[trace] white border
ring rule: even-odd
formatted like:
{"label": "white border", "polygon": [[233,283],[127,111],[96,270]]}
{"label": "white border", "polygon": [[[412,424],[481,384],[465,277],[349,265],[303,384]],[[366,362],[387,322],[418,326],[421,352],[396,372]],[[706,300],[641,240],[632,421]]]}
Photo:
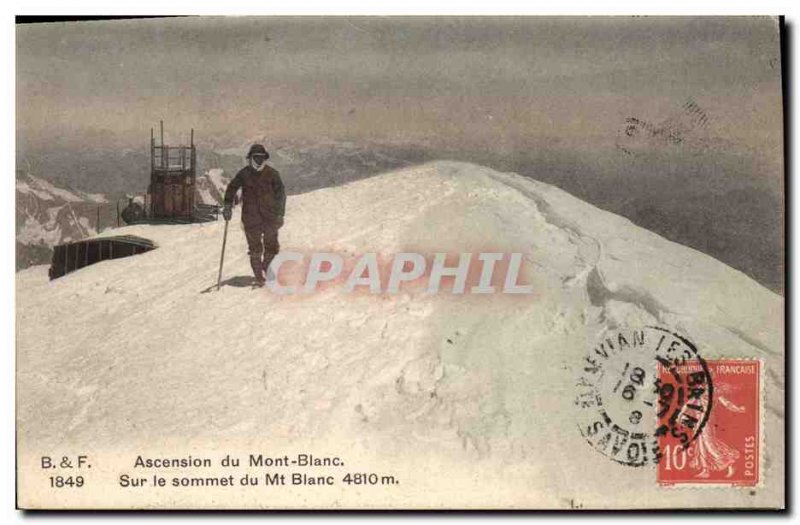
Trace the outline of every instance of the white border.
{"label": "white border", "polygon": [[[65,15],[105,14],[110,15],[171,14],[292,14],[457,15],[611,15],[615,14],[714,15],[784,14],[792,28],[791,66],[796,81],[789,92],[795,116],[797,104],[797,41],[800,36],[800,3],[795,0],[774,0],[713,2],[692,0],[673,0],[669,2],[621,1],[615,2],[567,1],[537,3],[508,0],[469,3],[462,0],[450,0],[436,3],[423,0],[408,0],[386,3],[347,0],[302,2],[277,2],[233,0],[222,2],[173,1],[168,3],[149,0],[121,3],[103,1],[37,2],[15,0],[5,4],[4,30],[0,34],[4,73],[2,85],[2,143],[5,179],[0,224],[5,249],[0,264],[0,314],[3,360],[6,379],[0,392],[5,421],[0,458],[0,516],[13,523],[21,522],[25,517],[14,509],[14,351],[14,282],[13,278],[14,200],[15,118],[14,14],[56,14]],[[694,515],[648,517],[629,514],[579,518],[581,522],[603,520],[680,519],[681,524],[706,522],[710,516]],[[456,517],[452,515],[391,515],[389,519],[412,519],[416,522],[438,522]],[[171,516],[124,515],[125,521],[156,523],[166,522]],[[272,522],[298,522],[297,516],[249,514],[250,519],[268,519]],[[787,466],[794,480],[794,493],[786,496],[797,505],[796,450],[794,464]],[[795,340],[794,331],[800,320],[796,308],[787,326],[793,334],[786,341]],[[796,167],[799,138],[795,129],[790,146]],[[498,516],[472,515],[469,521],[488,522]],[[81,523],[88,518],[83,515],[67,515],[65,519]],[[236,517],[213,515],[212,521],[231,522]],[[560,521],[559,516],[535,516],[536,521]],[[795,355],[791,372],[793,378],[798,378],[798,359]],[[794,217],[786,215],[791,222],[794,239],[799,227]],[[797,202],[799,189],[795,181],[791,194],[792,202]],[[303,521],[320,521],[325,517],[315,515],[298,518]],[[795,385],[789,406],[796,407],[798,389]],[[786,272],[793,272],[797,265],[794,260]],[[187,520],[195,520],[198,516],[182,516]],[[728,519],[736,516],[721,515],[717,518]],[[796,304],[796,294],[792,292],[791,301]],[[99,517],[101,521],[112,518],[108,515]],[[367,515],[360,519],[376,519]],[[341,515],[337,519],[350,519]],[[759,516],[765,520],[771,516]]]}
{"label": "white border", "polygon": [[649,2],[638,0],[621,0],[605,2],[592,2],[585,0],[562,0],[558,2],[522,2],[514,0],[493,0],[489,2],[467,2],[463,0],[442,0],[435,2],[428,0],[406,0],[390,2],[370,2],[362,0],[338,0],[334,2],[318,0],[289,2],[248,0],[231,0],[223,2],[201,2],[185,0],[173,0],[169,2],[146,0],[134,2],[110,2],[103,0],[81,0],[69,2],[13,0],[10,4],[12,13],[32,15],[56,14],[61,15],[84,15],[88,14],[127,15],[159,14],[164,15],[192,14],[199,15],[251,15],[255,14],[288,15],[577,15],[669,15],[674,16],[693,15],[777,15],[795,13],[791,0],[761,0],[757,3],[732,0],[727,2],[676,0],[668,2]]}

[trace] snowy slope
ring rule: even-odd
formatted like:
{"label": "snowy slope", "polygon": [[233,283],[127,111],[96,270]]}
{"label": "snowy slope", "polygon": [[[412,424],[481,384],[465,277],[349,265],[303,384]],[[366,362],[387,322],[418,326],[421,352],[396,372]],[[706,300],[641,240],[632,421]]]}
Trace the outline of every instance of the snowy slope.
{"label": "snowy slope", "polygon": [[[754,506],[780,504],[783,484],[783,299],[742,274],[703,254],[668,241],[551,186],[469,164],[436,162],[290,198],[280,243],[285,251],[402,252],[520,251],[526,254],[526,276],[536,292],[525,297],[398,294],[394,296],[344,295],[335,287],[308,297],[283,297],[230,285],[218,293],[199,293],[215,282],[223,222],[177,226],[135,226],[112,231],[150,238],[160,247],[140,256],[103,262],[49,283],[44,265],[17,272],[18,399],[19,435],[22,455],[90,442],[93,450],[162,446],[166,452],[182,435],[210,450],[222,447],[260,450],[300,443],[311,451],[339,444],[338,453],[382,459],[410,482],[402,502],[420,507],[437,506],[431,495],[450,489],[449,506],[484,506],[523,501],[529,506],[703,506],[711,493],[717,505],[735,505],[743,500],[741,489],[669,490],[656,488],[652,468],[631,468],[613,463],[586,444],[575,426],[574,383],[585,353],[606,326],[645,323],[675,328],[694,341],[705,357],[761,358],[766,366],[764,486],[746,501]],[[245,242],[235,215],[228,241],[225,278],[249,275]],[[337,492],[335,504],[394,504],[389,490],[360,499]],[[254,504],[275,505],[278,499],[259,500]]]}

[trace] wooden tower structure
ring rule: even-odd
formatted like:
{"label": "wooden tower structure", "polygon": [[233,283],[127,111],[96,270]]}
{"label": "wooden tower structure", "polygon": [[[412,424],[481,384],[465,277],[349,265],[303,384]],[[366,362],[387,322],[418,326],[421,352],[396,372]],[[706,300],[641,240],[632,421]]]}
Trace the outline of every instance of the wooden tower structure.
{"label": "wooden tower structure", "polygon": [[196,151],[193,141],[193,128],[191,132],[189,145],[168,146],[164,144],[164,132],[163,121],[160,121],[160,141],[157,145],[152,127],[150,144],[151,158],[151,175],[147,193],[148,201],[147,205],[149,218],[157,219],[180,220],[192,220],[195,204],[196,166]]}

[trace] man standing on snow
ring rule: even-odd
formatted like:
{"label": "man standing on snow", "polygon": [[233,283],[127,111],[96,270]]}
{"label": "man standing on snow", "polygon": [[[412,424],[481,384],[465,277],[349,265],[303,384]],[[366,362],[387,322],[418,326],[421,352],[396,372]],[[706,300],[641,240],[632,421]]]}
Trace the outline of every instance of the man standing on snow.
{"label": "man standing on snow", "polygon": [[242,188],[242,221],[248,246],[251,266],[255,276],[257,286],[264,286],[265,276],[273,257],[279,252],[278,231],[284,221],[286,196],[284,187],[278,171],[266,164],[269,154],[263,145],[255,144],[250,147],[247,157],[248,165],[241,169],[227,186],[224,198],[223,216],[226,221],[230,220],[235,196],[238,189]]}

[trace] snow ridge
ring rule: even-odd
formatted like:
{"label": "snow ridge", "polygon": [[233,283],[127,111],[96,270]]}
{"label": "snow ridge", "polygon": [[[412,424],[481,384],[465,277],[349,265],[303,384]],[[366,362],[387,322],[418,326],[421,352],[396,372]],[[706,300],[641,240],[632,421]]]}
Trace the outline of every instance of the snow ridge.
{"label": "snow ridge", "polygon": [[[17,273],[20,433],[40,444],[124,439],[143,443],[151,436],[192,436],[213,441],[247,435],[325,443],[335,439],[397,459],[442,458],[482,471],[517,464],[519,483],[547,505],[564,506],[558,496],[596,497],[607,506],[644,493],[663,502],[674,500],[702,505],[705,496],[657,492],[647,469],[618,470],[584,443],[571,418],[575,409],[573,388],[585,353],[605,331],[618,326],[659,325],[679,331],[695,343],[704,358],[762,359],[765,374],[765,449],[783,453],[783,299],[735,270],[703,254],[663,238],[548,185],[521,176],[464,163],[439,161],[289,198],[281,242],[284,251],[362,253],[503,251],[525,253],[524,276],[535,292],[526,298],[424,295],[408,291],[395,295],[343,294],[331,289],[306,297],[280,297],[242,287],[249,272],[245,244],[236,216],[229,236],[224,274],[227,284],[220,293],[201,294],[216,278],[223,222],[186,225],[134,226],[115,231],[152,239],[160,248],[135,257],[98,263],[48,284],[44,267],[33,268]],[[765,482],[779,486],[782,464],[778,456],[765,458]],[[612,487],[597,482],[589,473],[606,472],[616,480]]]}

